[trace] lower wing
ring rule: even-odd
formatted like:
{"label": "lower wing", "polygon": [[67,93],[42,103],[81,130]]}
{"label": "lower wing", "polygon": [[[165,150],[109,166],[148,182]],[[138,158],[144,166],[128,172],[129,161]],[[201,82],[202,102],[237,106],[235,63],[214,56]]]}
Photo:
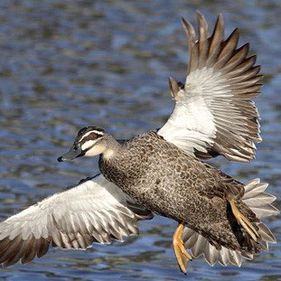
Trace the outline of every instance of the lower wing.
{"label": "lower wing", "polygon": [[137,224],[138,220],[149,219],[153,217],[151,212],[138,205],[115,185],[108,181],[101,175],[98,175],[70,189],[61,193],[56,194],[30,207],[0,223],[0,263],[4,266],[12,265],[17,262],[26,263],[32,261],[36,256],[40,257],[46,254],[50,245],[70,249],[85,249],[91,246],[93,242],[105,243],[108,244],[115,240],[121,241],[128,236],[138,234],[138,229]]}

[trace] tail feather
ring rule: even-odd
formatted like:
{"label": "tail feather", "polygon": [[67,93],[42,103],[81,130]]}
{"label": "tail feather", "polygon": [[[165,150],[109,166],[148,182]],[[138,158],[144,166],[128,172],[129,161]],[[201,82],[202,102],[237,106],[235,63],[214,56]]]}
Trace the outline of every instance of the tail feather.
{"label": "tail feather", "polygon": [[266,183],[260,183],[260,179],[255,179],[251,181],[244,187],[245,189],[245,193],[242,199],[245,204],[254,212],[259,219],[278,214],[279,210],[271,204],[276,200],[276,197],[268,193],[264,192],[268,186],[268,184]]}
{"label": "tail feather", "polygon": [[259,231],[258,231],[261,236],[262,240],[267,242],[270,243],[275,243],[277,242],[276,239],[273,234],[267,227],[267,226],[262,223],[261,223],[259,224],[258,225]]}
{"label": "tail feather", "polygon": [[212,245],[208,246],[210,247],[206,247],[206,249],[204,253],[205,258],[210,265],[214,265],[218,260],[219,255],[219,251]]}
{"label": "tail feather", "polygon": [[206,248],[208,242],[207,241],[203,236],[199,235],[198,236],[196,243],[194,244],[192,254],[193,252],[194,257],[198,257],[204,253],[205,249],[205,246]]}
{"label": "tail feather", "polygon": [[260,194],[255,197],[254,197],[247,199],[243,199],[243,200],[249,207],[253,206],[254,207],[261,206],[273,203],[276,199],[276,197],[270,194],[265,193],[261,193],[263,194]]}
{"label": "tail feather", "polygon": [[279,213],[278,209],[271,205],[267,205],[267,206],[253,207],[248,206],[250,207],[250,208],[256,215],[259,219],[271,216],[276,215]]}
{"label": "tail feather", "polygon": [[242,262],[242,258],[241,255],[236,252],[231,250],[232,251],[228,250],[230,255],[230,260],[233,265],[236,265],[241,266]]}
{"label": "tail feather", "polygon": [[210,244],[206,238],[189,228],[185,227],[183,235],[183,240],[185,243],[185,247],[191,251],[191,255],[195,258],[200,256],[204,256],[205,260],[212,266],[218,263],[225,266],[231,264],[238,266],[241,266],[242,258],[241,254],[234,251],[221,246],[221,249],[217,249],[214,245]]}
{"label": "tail feather", "polygon": [[[213,245],[204,237],[198,233],[186,226],[183,233],[183,239],[186,248],[190,249],[192,257],[204,256],[205,260],[212,266],[219,263],[225,266],[230,264],[238,266],[241,266],[243,259],[253,259],[253,254],[249,253],[232,250],[222,246],[218,249]],[[259,219],[262,218],[278,214],[279,210],[271,204],[276,200],[276,197],[264,191],[268,188],[268,183],[261,183],[259,179],[254,179],[244,186],[245,192],[242,200],[256,215]],[[262,248],[266,250],[268,249],[268,243],[276,243],[276,239],[270,230],[261,222],[256,224],[258,228],[258,232],[260,235],[260,240],[259,242]]]}
{"label": "tail feather", "polygon": [[261,194],[267,189],[268,185],[268,183],[260,183],[260,179],[258,178],[256,178],[247,183],[244,187],[245,191],[245,193],[243,197],[243,199],[248,199],[256,196],[257,195]]}
{"label": "tail feather", "polygon": [[233,264],[234,260],[233,260],[232,256],[234,256],[235,251],[230,251],[230,250],[224,247],[223,247],[221,251],[223,253],[220,256],[219,263],[225,266],[227,266],[229,264]]}

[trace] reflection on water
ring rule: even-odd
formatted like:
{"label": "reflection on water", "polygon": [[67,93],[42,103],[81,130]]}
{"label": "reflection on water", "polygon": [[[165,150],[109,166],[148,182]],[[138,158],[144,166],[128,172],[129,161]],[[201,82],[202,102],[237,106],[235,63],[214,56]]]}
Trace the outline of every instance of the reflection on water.
{"label": "reflection on water", "polygon": [[[220,158],[214,162],[226,172],[243,181],[258,177],[270,183],[270,191],[277,195],[281,192],[280,151],[281,143],[280,122],[281,118],[280,77],[281,53],[280,49],[281,5],[279,1],[186,1],[182,0],[176,1],[61,1],[57,0],[33,1],[2,0],[0,4],[0,100],[1,104],[0,133],[0,214],[3,219],[44,197],[77,182],[83,177],[98,173],[96,161],[88,160],[59,164],[55,160],[69,145],[77,128],[89,124],[97,124],[109,129],[119,138],[126,138],[150,128],[160,127],[170,112],[172,103],[168,95],[167,78],[171,75],[183,80],[186,63],[186,49],[184,35],[180,25],[179,16],[193,18],[195,10],[200,9],[211,21],[218,12],[224,12],[228,33],[237,25],[241,28],[242,42],[250,41],[254,51],[258,53],[258,62],[263,65],[266,84],[263,89],[263,95],[256,98],[262,118],[263,142],[258,147],[257,159],[250,164],[230,163]],[[216,266],[212,268],[200,259],[192,262],[187,277],[178,271],[171,247],[171,237],[177,223],[158,217],[154,220],[141,223],[141,236],[130,240],[124,245],[101,246],[97,245],[85,252],[51,250],[48,255],[28,265],[17,265],[0,272],[0,280],[110,280],[114,279],[129,280],[235,280],[281,280],[281,250],[279,244],[271,246],[270,250],[252,262],[246,263],[240,268]],[[275,218],[268,218],[268,223],[280,241],[281,222]]]}

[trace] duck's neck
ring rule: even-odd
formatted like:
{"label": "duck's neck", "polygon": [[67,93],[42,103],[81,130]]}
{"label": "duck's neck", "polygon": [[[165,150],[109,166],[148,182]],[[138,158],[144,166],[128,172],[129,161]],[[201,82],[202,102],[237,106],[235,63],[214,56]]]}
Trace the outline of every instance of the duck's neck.
{"label": "duck's neck", "polygon": [[120,151],[122,149],[122,145],[115,139],[112,136],[108,135],[106,139],[106,141],[105,145],[106,149],[104,151],[102,155],[105,160],[109,160],[114,158]]}

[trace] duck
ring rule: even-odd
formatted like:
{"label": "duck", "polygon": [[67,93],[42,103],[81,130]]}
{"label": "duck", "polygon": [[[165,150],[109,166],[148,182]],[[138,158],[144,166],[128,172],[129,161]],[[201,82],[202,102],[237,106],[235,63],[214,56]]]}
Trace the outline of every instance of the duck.
{"label": "duck", "polygon": [[[173,246],[176,257],[181,270],[186,274],[187,264],[193,258],[186,249],[183,237],[186,226],[205,238],[214,248],[210,250],[210,261],[214,260],[217,252],[222,246],[229,250],[228,258],[239,264],[242,258],[250,258],[267,248],[267,243],[276,241],[273,234],[261,221],[256,214],[243,199],[245,195],[245,191],[248,187],[216,168],[186,153],[173,144],[168,142],[155,131],[149,131],[124,142],[120,143],[103,129],[95,126],[88,126],[79,131],[70,150],[58,158],[59,161],[69,161],[81,156],[90,157],[100,155],[99,166],[101,173],[108,181],[113,183],[125,193],[135,200],[139,205],[152,212],[173,219],[179,223],[173,237]],[[269,195],[267,199],[271,202],[276,198]],[[270,206],[271,211],[276,211],[275,207]],[[259,181],[257,181],[256,192],[259,187]]]}
{"label": "duck", "polygon": [[224,40],[224,22],[221,13],[217,19],[212,34],[208,36],[208,25],[204,16],[197,11],[198,35],[190,22],[182,18],[182,23],[186,34],[189,51],[189,60],[185,84],[169,77],[170,93],[175,104],[173,110],[166,123],[159,129],[149,131],[125,141],[118,141],[107,131],[97,126],[87,126],[79,130],[69,151],[58,158],[58,161],[69,161],[81,157],[94,157],[100,155],[99,166],[101,174],[88,178],[72,188],[47,198],[0,223],[0,264],[8,266],[17,262],[26,263],[47,253],[50,246],[72,249],[86,249],[95,242],[109,244],[116,240],[121,241],[132,235],[138,235],[138,221],[152,218],[156,214],[175,220],[178,224],[173,236],[172,243],[178,265],[181,271],[186,273],[188,262],[194,258],[203,256],[210,265],[219,264],[240,266],[245,259],[252,259],[263,250],[268,250],[268,244],[277,242],[274,235],[260,219],[278,214],[277,208],[272,205],[276,198],[272,195],[265,192],[268,185],[256,179],[244,184],[204,161],[220,155],[231,161],[248,162],[254,158],[256,153],[256,144],[261,141],[260,132],[259,115],[253,99],[260,92],[262,77],[259,73],[261,67],[256,65],[256,55],[249,56],[249,43],[238,47],[239,31],[237,28]]}

